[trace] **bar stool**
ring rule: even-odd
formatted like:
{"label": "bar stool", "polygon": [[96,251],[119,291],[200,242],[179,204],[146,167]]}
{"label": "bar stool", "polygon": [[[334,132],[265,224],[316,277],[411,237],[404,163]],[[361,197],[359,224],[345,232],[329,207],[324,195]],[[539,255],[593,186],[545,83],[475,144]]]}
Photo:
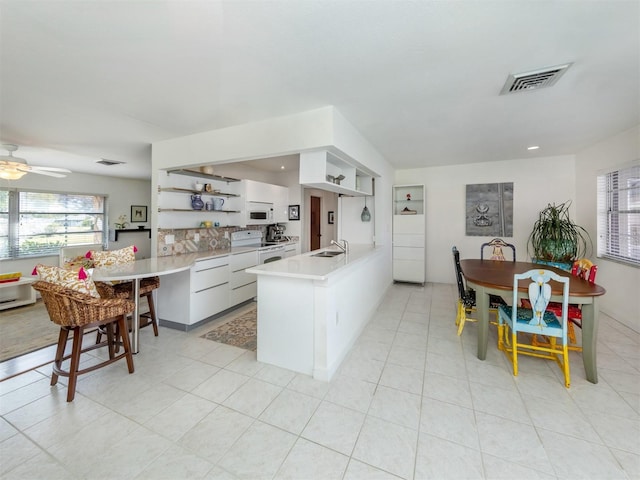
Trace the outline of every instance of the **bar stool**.
{"label": "bar stool", "polygon": [[[126,359],[129,374],[134,372],[133,358],[128,335],[120,334],[124,352],[116,356],[113,349],[117,342],[118,331],[125,332],[127,315],[135,309],[133,302],[119,298],[99,298],[58,285],[40,280],[31,285],[35,290],[39,291],[51,320],[61,327],[53,367],[51,386],[56,385],[59,376],[69,377],[67,402],[73,401],[78,376],[108,365],[122,359]],[[80,370],[80,354],[108,345],[110,359]],[[107,340],[82,349],[82,340],[85,331],[96,327],[103,328],[107,335]],[[72,353],[65,356],[65,349],[70,331],[73,335]],[[66,359],[71,359],[69,370],[64,370],[61,365]]]}

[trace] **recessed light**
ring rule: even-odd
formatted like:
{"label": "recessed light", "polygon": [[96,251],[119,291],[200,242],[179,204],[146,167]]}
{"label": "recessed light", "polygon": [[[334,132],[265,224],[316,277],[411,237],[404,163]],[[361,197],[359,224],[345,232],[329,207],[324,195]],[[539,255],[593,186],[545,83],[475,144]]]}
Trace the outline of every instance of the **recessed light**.
{"label": "recessed light", "polygon": [[282,169],[280,170],[284,170],[285,168],[285,167],[283,164],[280,168]]}
{"label": "recessed light", "polygon": [[540,148],[539,146],[535,145],[533,146],[531,146],[527,147],[527,150],[536,150]]}

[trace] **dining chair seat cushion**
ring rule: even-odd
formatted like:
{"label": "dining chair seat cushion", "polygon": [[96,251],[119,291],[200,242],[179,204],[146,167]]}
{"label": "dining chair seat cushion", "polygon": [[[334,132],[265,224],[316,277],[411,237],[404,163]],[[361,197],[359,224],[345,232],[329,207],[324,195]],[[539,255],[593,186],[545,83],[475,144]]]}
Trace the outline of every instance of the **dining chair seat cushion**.
{"label": "dining chair seat cushion", "polygon": [[[517,322],[522,325],[528,325],[533,318],[533,310],[529,308],[521,308],[517,308]],[[543,317],[544,322],[546,323],[548,328],[556,328],[561,329],[561,325],[556,315],[552,312],[548,310],[545,310]],[[499,305],[499,311],[506,317],[510,319],[512,318],[512,306]]]}
{"label": "dining chair seat cushion", "polygon": [[[580,308],[576,305],[570,304],[568,307],[568,318],[573,319],[582,320],[582,312]],[[562,304],[558,302],[550,302],[547,307],[547,311],[551,311],[557,316],[562,316]],[[527,299],[521,299],[521,306],[525,308],[531,308],[531,302]]]}

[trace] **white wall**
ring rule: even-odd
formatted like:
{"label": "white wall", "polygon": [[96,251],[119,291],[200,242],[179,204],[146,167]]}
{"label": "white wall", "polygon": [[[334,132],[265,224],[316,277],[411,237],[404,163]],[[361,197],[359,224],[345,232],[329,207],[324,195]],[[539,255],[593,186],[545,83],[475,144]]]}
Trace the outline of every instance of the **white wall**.
{"label": "white wall", "polygon": [[[33,174],[26,175],[20,180],[2,182],[2,186],[54,192],[107,195],[108,220],[110,228],[114,228],[114,224],[117,220],[119,215],[125,214],[130,222],[130,205],[145,205],[150,206],[150,182],[145,180],[134,180],[115,177],[90,175],[77,173],[73,173],[64,178],[54,178]],[[58,265],[58,256],[53,257],[41,257],[16,260],[0,260],[0,272],[20,271],[26,276],[30,275],[36,263],[42,263],[52,265]],[[109,242],[108,249],[116,249],[135,244],[139,250],[138,258],[145,258],[150,256],[150,242],[147,232],[122,233],[118,242]],[[140,223],[130,224],[129,228],[135,228],[139,225],[149,226],[151,219],[151,208],[148,212],[148,220],[146,224]]]}
{"label": "white wall", "polygon": [[[390,220],[385,218],[378,219],[374,199],[370,197],[341,197],[340,202],[340,218],[338,236],[347,239],[351,242],[364,244],[379,243],[374,241],[376,225],[379,220],[383,230]],[[361,214],[365,204],[365,198],[367,207],[371,215],[371,221],[362,223]]]}
{"label": "white wall", "polygon": [[[627,131],[598,143],[589,148],[577,153],[575,174],[576,186],[577,222],[586,228],[595,243],[597,238],[597,203],[596,199],[597,189],[597,175],[628,164],[633,161],[640,161],[640,125]],[[600,299],[600,308],[604,312],[620,321],[636,331],[640,332],[640,269],[628,266],[597,257],[596,262],[598,266],[597,283],[607,289],[607,293]]]}
{"label": "white wall", "polygon": [[[377,245],[388,245],[390,259],[391,231],[391,188],[393,181],[393,168],[343,116],[334,107],[328,106],[314,110],[187,136],[154,143],[152,150],[152,189],[156,188],[159,169],[213,165],[215,169],[226,163],[299,153],[307,150],[328,149],[333,146],[363,166],[380,175],[376,180],[375,210],[380,221],[375,222],[375,236]],[[356,235],[362,238],[370,237],[370,226],[360,222],[354,225]],[[295,235],[296,223],[303,225],[302,221],[289,223],[288,235]],[[295,192],[291,191],[290,204],[298,204],[294,199]],[[304,209],[304,203],[302,195],[299,202]],[[156,207],[155,198],[152,198],[152,208]],[[152,229],[158,227],[152,222]],[[361,225],[362,232],[356,230]]]}
{"label": "white wall", "polygon": [[[516,246],[518,260],[530,262],[526,247],[528,237],[540,210],[550,203],[561,203],[575,198],[574,166],[575,162],[574,156],[564,156],[494,162],[404,170],[395,171],[395,184],[425,184],[427,233],[426,240],[427,282],[455,283],[451,247],[456,244],[463,258],[480,258],[480,245],[493,237],[465,236],[465,206],[466,184],[514,182],[514,236],[503,238]],[[571,208],[571,216],[575,219],[575,201]]]}

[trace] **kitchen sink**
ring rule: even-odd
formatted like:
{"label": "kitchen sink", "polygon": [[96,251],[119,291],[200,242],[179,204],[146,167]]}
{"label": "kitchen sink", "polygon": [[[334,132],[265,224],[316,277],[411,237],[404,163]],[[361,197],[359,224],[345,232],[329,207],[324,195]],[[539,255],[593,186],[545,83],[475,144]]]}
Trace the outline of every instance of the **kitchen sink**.
{"label": "kitchen sink", "polygon": [[343,252],[333,251],[325,251],[315,254],[311,256],[317,257],[330,258],[339,255],[343,254]]}

